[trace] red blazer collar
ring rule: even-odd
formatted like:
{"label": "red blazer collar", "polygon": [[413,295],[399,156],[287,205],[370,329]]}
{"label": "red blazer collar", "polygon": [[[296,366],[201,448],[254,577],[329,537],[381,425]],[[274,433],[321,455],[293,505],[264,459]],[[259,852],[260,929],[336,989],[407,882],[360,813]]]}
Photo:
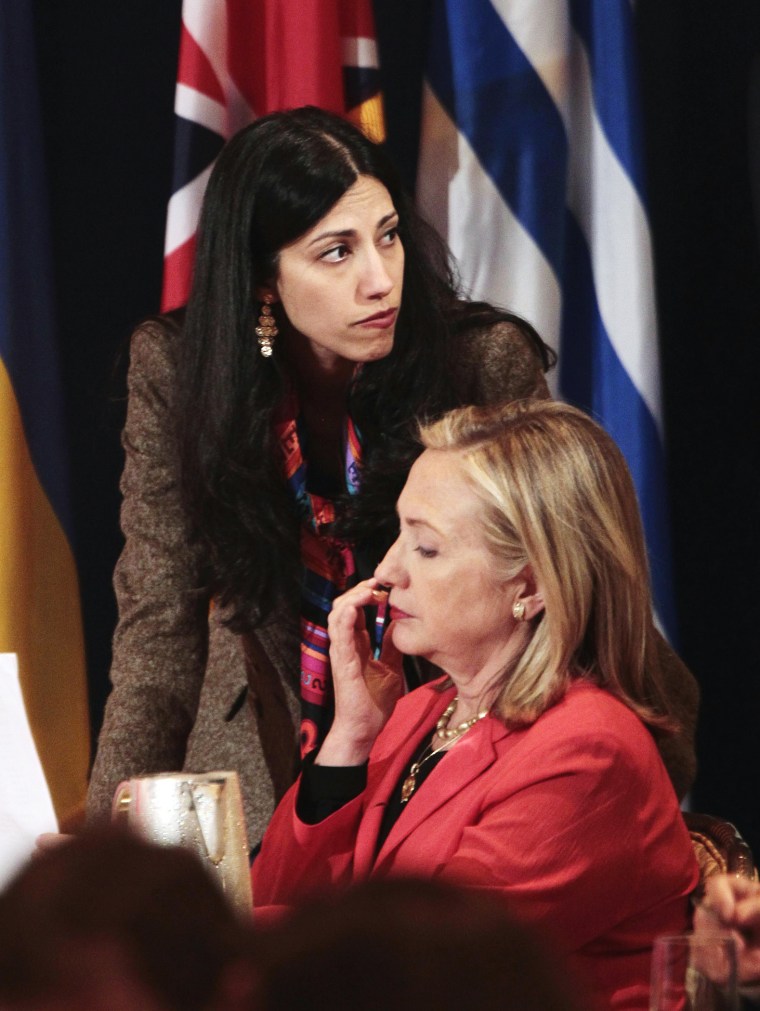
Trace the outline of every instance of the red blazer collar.
{"label": "red blazer collar", "polygon": [[[412,754],[420,740],[427,734],[432,734],[437,720],[455,694],[454,688],[442,693],[427,686],[414,691],[400,713],[397,709],[383,735],[376,759],[387,766],[371,791],[357,835],[355,847],[354,866],[357,877],[364,878],[377,865],[381,863],[441,805],[476,779],[499,757],[498,743],[511,733],[499,719],[489,716],[477,723],[454,747],[450,755],[433,769],[425,781],[424,786],[413,798],[395,823],[376,858],[375,853],[380,826],[387,802],[401,775],[409,769]],[[418,704],[406,711],[413,698]]]}

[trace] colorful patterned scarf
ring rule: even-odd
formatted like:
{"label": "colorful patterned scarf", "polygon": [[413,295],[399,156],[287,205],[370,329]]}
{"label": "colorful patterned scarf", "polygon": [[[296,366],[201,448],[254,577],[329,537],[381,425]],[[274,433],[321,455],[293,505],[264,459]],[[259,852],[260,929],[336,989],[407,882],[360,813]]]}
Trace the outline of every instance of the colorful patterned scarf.
{"label": "colorful patterned scarf", "polygon": [[[300,678],[302,719],[300,733],[301,757],[321,744],[332,721],[334,710],[332,679],[328,649],[327,618],[335,598],[357,581],[354,558],[349,546],[332,535],[331,526],[335,519],[335,506],[332,500],[310,492],[307,487],[307,466],[302,453],[299,437],[299,409],[295,393],[291,392],[285,399],[275,421],[274,430],[281,446],[283,472],[296,503],[301,524],[300,545],[304,571],[301,596],[301,673]],[[343,435],[346,489],[353,495],[358,490],[361,449],[360,438],[351,418],[347,416]]]}

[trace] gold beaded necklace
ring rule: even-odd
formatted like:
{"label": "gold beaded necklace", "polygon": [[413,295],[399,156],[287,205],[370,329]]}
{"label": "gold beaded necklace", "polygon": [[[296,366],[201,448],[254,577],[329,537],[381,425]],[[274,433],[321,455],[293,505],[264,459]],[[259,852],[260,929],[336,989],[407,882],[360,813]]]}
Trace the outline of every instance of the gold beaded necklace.
{"label": "gold beaded necklace", "polygon": [[456,695],[436,724],[435,736],[444,742],[438,747],[433,750],[432,743],[428,744],[420,758],[413,762],[402,785],[400,803],[405,804],[417,789],[417,776],[423,764],[434,756],[451,747],[476,723],[488,715],[488,710],[482,710],[475,716],[463,722],[452,728],[448,728],[448,721],[455,710],[459,699]]}
{"label": "gold beaded necklace", "polygon": [[488,709],[482,710],[475,716],[467,720],[462,722],[453,728],[448,728],[448,721],[455,710],[459,700],[458,694],[452,701],[437,722],[435,734],[439,739],[448,741],[461,736],[477,722],[488,715]]}

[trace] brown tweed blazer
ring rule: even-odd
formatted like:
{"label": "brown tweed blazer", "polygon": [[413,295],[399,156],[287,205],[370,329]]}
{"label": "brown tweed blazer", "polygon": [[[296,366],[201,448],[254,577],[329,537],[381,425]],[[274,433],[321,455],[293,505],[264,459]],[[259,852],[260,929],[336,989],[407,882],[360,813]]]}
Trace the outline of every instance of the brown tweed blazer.
{"label": "brown tweed blazer", "polygon": [[[132,337],[127,418],[122,440],[126,456],[121,485],[123,498],[121,520],[125,543],[113,577],[120,616],[113,641],[112,684],[89,788],[88,815],[91,820],[107,814],[115,788],[123,778],[162,771],[236,769],[241,778],[250,843],[259,841],[276,803],[295,777],[299,715],[299,646],[297,614],[282,614],[255,634],[242,637],[227,630],[205,594],[198,592],[203,561],[190,545],[178,491],[178,468],[173,429],[174,358],[179,330],[168,321],[152,320],[139,327]],[[463,336],[458,381],[463,403],[490,403],[549,394],[539,363],[523,334],[507,322]],[[687,791],[695,772],[693,740],[698,694],[694,678],[663,642],[673,694],[677,699],[685,732],[661,749],[679,795]]]}

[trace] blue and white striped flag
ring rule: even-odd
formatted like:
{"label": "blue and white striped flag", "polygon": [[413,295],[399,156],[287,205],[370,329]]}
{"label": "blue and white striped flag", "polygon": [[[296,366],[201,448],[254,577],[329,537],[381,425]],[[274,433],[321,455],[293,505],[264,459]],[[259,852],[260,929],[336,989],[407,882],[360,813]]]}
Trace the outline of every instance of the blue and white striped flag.
{"label": "blue and white striped flag", "polygon": [[643,184],[632,0],[436,0],[431,28],[418,180],[418,198],[422,211],[446,237],[459,264],[464,285],[471,295],[509,308],[527,318],[559,353],[558,394],[592,413],[615,438],[625,455],[636,482],[648,544],[658,619],[668,635],[674,634],[651,240]]}

